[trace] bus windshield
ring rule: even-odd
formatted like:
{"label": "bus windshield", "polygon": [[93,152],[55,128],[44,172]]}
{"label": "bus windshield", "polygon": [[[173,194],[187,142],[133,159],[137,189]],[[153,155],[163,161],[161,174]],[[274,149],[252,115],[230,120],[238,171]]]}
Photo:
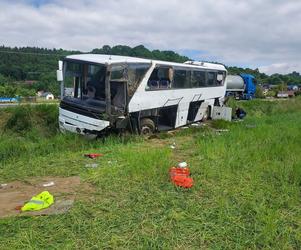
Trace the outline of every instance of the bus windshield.
{"label": "bus windshield", "polygon": [[91,100],[105,100],[105,83],[106,67],[102,65],[87,64],[81,63],[70,62],[66,62],[64,78],[64,97],[74,98],[88,101]]}

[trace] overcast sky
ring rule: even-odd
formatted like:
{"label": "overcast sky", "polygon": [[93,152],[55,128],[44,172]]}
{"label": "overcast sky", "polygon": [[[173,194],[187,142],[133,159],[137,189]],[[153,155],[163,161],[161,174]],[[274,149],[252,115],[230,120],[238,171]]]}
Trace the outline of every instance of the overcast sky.
{"label": "overcast sky", "polygon": [[143,44],[150,49],[173,50],[197,60],[218,61],[227,65],[232,65],[255,68],[259,68],[263,72],[270,74],[275,72],[287,73],[295,70],[301,72],[301,0],[250,0],[246,1],[236,0],[96,0],[0,0],[0,44],[8,46],[35,46],[51,48],[60,48],[87,51],[107,44],[112,46],[120,44],[132,46]]}

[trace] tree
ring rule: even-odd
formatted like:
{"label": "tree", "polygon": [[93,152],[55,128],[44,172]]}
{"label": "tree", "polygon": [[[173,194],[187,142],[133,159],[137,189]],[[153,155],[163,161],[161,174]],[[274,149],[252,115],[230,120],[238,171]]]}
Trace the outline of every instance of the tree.
{"label": "tree", "polygon": [[264,94],[263,93],[262,88],[258,86],[256,89],[255,96],[257,98],[265,98]]}

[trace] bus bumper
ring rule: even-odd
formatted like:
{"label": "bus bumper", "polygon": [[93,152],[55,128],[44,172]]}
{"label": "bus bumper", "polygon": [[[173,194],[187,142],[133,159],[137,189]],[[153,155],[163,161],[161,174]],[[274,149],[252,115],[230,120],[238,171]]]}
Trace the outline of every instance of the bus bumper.
{"label": "bus bumper", "polygon": [[96,134],[101,131],[108,127],[109,127],[110,123],[109,121],[101,120],[89,117],[82,115],[60,108],[59,109],[59,127],[62,132],[68,131],[74,133],[85,135]]}

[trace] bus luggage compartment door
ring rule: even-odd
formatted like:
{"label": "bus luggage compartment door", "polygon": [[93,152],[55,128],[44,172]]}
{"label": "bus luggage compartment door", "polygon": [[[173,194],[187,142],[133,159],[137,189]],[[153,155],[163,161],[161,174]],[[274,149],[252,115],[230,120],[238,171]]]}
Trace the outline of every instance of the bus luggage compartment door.
{"label": "bus luggage compartment door", "polygon": [[175,127],[178,127],[186,125],[187,123],[188,112],[190,103],[188,102],[180,102],[178,106],[177,116],[176,125]]}

